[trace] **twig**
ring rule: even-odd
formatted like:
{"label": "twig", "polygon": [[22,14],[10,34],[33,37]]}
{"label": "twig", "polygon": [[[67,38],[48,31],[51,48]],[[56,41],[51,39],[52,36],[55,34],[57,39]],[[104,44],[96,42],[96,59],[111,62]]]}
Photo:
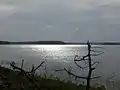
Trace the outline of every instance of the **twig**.
{"label": "twig", "polygon": [[56,70],[54,71],[65,71],[69,74],[77,78],[87,79],[87,77],[84,77],[76,75],[72,73],[65,68],[64,69]]}
{"label": "twig", "polygon": [[44,61],[40,63],[36,68],[31,71],[32,72],[34,72],[39,68],[46,62]]}
{"label": "twig", "polygon": [[104,53],[105,52],[101,52],[96,54],[91,54],[91,56],[98,56]]}
{"label": "twig", "polygon": [[74,61],[74,62],[76,65],[77,66],[81,69],[84,69],[90,67],[88,66],[84,67],[80,66],[77,62]]}
{"label": "twig", "polygon": [[99,77],[101,76],[97,76],[95,77],[90,78],[92,79],[101,78]]}
{"label": "twig", "polygon": [[28,79],[36,88],[38,90],[40,90],[40,88],[36,83],[29,75],[26,71],[18,67],[11,63],[10,64],[12,68],[13,66],[13,68],[18,70],[22,72]]}
{"label": "twig", "polygon": [[88,57],[88,55],[85,56],[84,56],[79,60],[80,59],[76,59],[77,55],[74,59],[74,61],[82,61],[87,60],[89,59],[84,59]]}

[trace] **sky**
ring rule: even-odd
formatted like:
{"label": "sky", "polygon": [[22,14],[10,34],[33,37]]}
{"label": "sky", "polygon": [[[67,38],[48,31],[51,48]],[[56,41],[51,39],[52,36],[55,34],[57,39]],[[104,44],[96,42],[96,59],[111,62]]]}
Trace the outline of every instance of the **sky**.
{"label": "sky", "polygon": [[16,41],[20,41],[45,40],[54,40],[70,42],[86,42],[87,40],[104,42],[109,41],[120,41],[120,12],[120,0],[0,0],[0,40]]}

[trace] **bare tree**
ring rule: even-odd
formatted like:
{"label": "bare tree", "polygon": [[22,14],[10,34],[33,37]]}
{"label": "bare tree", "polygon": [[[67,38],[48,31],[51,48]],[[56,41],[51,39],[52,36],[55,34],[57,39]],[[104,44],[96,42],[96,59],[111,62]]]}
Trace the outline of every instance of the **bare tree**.
{"label": "bare tree", "polygon": [[[22,59],[22,62],[21,67],[17,67],[15,64],[15,62],[11,62],[10,65],[14,70],[18,70],[19,71],[18,76],[19,74],[18,79],[21,74],[23,78],[24,75],[25,76],[37,90],[41,90],[41,88],[34,75],[37,69],[38,70],[45,62],[46,61],[41,62],[37,67],[33,66],[31,71],[27,71],[23,69],[24,59]],[[22,81],[20,81],[20,86],[21,90],[22,90],[23,86],[24,88]]]}
{"label": "bare tree", "polygon": [[[96,68],[99,63],[99,61],[92,60],[92,56],[98,56],[102,54],[103,54],[103,52],[94,50],[91,46],[90,42],[88,40],[87,45],[88,47],[87,52],[88,50],[87,55],[83,56],[79,59],[78,60],[78,55],[75,56],[74,61],[75,65],[81,69],[84,70],[82,69],[87,69],[88,71],[88,72],[87,76],[80,76],[73,73],[67,69],[66,68],[58,70],[54,70],[57,71],[64,71],[68,73],[68,74],[74,76],[77,80],[77,78],[86,80],[87,84],[86,86],[86,90],[90,90],[91,80],[94,79],[98,78],[101,76],[96,76],[92,77],[92,73]],[[80,62],[84,62],[84,66],[82,65],[81,67]]]}

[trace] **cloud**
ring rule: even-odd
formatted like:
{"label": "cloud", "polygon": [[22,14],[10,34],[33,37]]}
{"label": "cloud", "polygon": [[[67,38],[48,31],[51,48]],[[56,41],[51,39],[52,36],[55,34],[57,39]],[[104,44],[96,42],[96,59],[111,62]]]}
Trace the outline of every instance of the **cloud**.
{"label": "cloud", "polygon": [[15,9],[14,8],[14,7],[7,5],[0,5],[0,11],[7,11]]}
{"label": "cloud", "polygon": [[70,11],[74,10],[76,11],[77,9],[77,11],[86,10],[95,9],[93,8],[104,5],[108,5],[118,3],[120,3],[120,1],[118,0],[25,0],[25,2],[22,1],[24,0],[22,0],[20,5],[22,5],[23,9],[27,11],[27,10],[38,11],[42,9],[42,10],[46,8],[48,9],[48,7],[54,9],[56,6],[56,8],[60,8],[63,9],[61,8],[72,10]]}
{"label": "cloud", "polygon": [[16,8],[14,6],[6,4],[0,4],[0,18],[7,17],[15,13],[16,12]]}
{"label": "cloud", "polygon": [[[1,5],[6,5],[6,7],[2,8],[1,13],[3,9],[3,11],[10,12],[7,15],[9,16],[11,12],[13,14],[12,15],[6,19],[0,21],[0,30],[1,28],[0,34],[0,38],[3,40],[9,40],[16,41],[21,40],[19,41],[26,40],[53,40],[74,41],[86,41],[89,39],[95,41],[106,41],[110,40],[115,41],[119,41],[120,35],[119,25],[120,21],[120,16],[119,18],[120,12],[119,13],[120,6],[119,8],[120,2],[117,0],[113,1],[113,0],[108,1],[108,0],[101,1],[93,0],[84,0],[86,1],[80,0],[33,0],[27,1],[29,0],[25,0],[25,4],[23,1],[18,1],[18,0],[11,5],[11,4],[7,4],[5,3]],[[10,7],[12,8],[8,8],[8,6]]]}

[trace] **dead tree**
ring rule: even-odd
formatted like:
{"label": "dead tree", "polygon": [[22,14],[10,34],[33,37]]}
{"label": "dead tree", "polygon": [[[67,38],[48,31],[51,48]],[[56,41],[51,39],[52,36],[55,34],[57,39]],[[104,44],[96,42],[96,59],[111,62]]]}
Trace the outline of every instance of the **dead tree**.
{"label": "dead tree", "polygon": [[[46,61],[41,62],[36,68],[33,66],[31,71],[27,71],[23,69],[23,65],[24,61],[22,58],[22,62],[21,67],[17,67],[12,61],[10,64],[10,65],[14,70],[18,70],[19,71],[18,75],[21,75],[26,77],[37,90],[41,90],[41,88],[34,75],[36,71],[36,69],[37,71],[39,67],[40,68],[45,62]],[[23,86],[21,82],[20,83],[21,88],[23,88]],[[33,69],[33,67],[34,67],[34,68]],[[18,78],[19,78],[19,77],[18,76]]]}
{"label": "dead tree", "polygon": [[[103,54],[103,52],[94,50],[91,46],[90,42],[88,40],[87,44],[88,48],[87,49],[88,53],[87,51],[87,55],[83,56],[79,59],[78,60],[78,55],[75,56],[74,61],[75,64],[78,68],[83,70],[84,69],[88,69],[88,73],[87,76],[80,76],[73,73],[67,69],[66,68],[58,70],[54,70],[57,71],[64,71],[68,73],[70,75],[74,76],[76,78],[82,79],[86,80],[87,84],[86,86],[86,90],[90,90],[90,88],[91,80],[94,79],[98,78],[101,76],[96,76],[92,77],[92,73],[96,68],[96,67],[99,63],[99,61],[92,60],[92,56],[98,56],[102,54]],[[81,67],[80,62],[84,62],[84,66],[82,66]],[[92,54],[93,51],[95,54]]]}

